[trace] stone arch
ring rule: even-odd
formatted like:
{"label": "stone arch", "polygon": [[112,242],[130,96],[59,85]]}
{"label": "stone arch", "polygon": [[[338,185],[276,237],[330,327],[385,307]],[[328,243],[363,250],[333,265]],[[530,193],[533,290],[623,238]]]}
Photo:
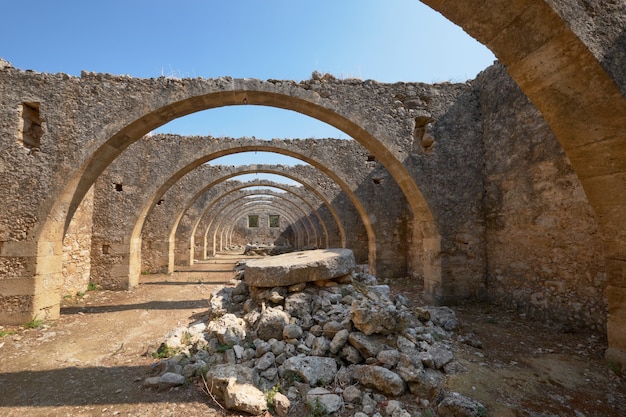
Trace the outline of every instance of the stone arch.
{"label": "stone arch", "polygon": [[[319,213],[319,206],[317,209],[302,195],[295,193],[293,189],[271,181],[260,180],[248,183],[239,183],[231,189],[226,189],[223,194],[219,194],[211,199],[208,203],[204,201],[204,208],[196,215],[190,221],[192,225],[188,233],[181,233],[180,226],[175,231],[175,236],[176,247],[179,247],[179,241],[185,246],[188,245],[190,249],[187,260],[184,264],[187,265],[194,261],[194,254],[197,250],[196,234],[207,212],[217,206],[222,196],[249,187],[251,183],[257,186],[269,186],[281,189],[293,194],[298,198],[302,199],[316,217],[322,229],[322,233],[325,237],[325,246],[329,247],[329,236],[328,227],[322,218]],[[310,189],[305,187],[306,190],[319,199],[322,205],[331,215],[333,223],[336,227],[339,234],[344,237],[342,243],[345,248],[345,230],[336,212],[328,200],[318,191],[313,188],[314,193]],[[206,258],[206,242],[202,238],[202,249],[197,253],[202,253],[202,259]],[[181,219],[180,224],[188,214],[185,214]],[[178,250],[176,252],[178,256]]]}
{"label": "stone arch", "polygon": [[[217,206],[220,201],[231,194],[244,190],[252,186],[267,186],[277,188],[294,195],[294,197],[299,198],[309,209],[311,213],[315,215],[321,228],[321,233],[324,238],[324,247],[328,247],[329,238],[328,233],[328,228],[325,222],[310,202],[301,196],[294,193],[291,189],[280,184],[269,181],[259,181],[251,183],[243,183],[235,186],[209,203],[197,218],[190,234],[189,239],[191,240],[190,247],[194,248],[195,236],[195,232],[202,220],[212,208]],[[203,257],[207,255],[206,238],[203,250]],[[210,220],[206,230],[210,227],[212,220]],[[192,253],[190,256],[190,262],[193,262]],[[257,192],[249,191],[250,194],[257,194]],[[343,232],[343,227],[339,224],[338,226]],[[322,242],[318,242],[315,244],[319,245]],[[323,200],[322,204],[326,204]],[[343,247],[345,247],[345,239]]]}
{"label": "stone arch", "polygon": [[[303,185],[303,191],[296,194],[311,194],[308,198],[317,197],[325,207],[323,211],[332,216],[340,235],[345,239],[345,230],[335,210],[326,195],[308,183],[321,175],[309,177],[312,173],[319,172],[313,168],[301,165],[290,167],[280,165],[254,166],[239,166],[203,165],[188,174],[158,200],[142,229],[142,245],[145,250],[141,257],[142,270],[160,271],[165,268],[171,273],[174,269],[174,265],[181,262],[185,265],[193,261],[191,257],[194,244],[191,239],[201,217],[197,217],[207,203],[207,198],[211,199],[216,197],[216,192],[221,193],[221,188],[215,180],[225,173],[237,175],[262,171],[278,175],[287,176]],[[139,212],[146,207],[141,202],[141,207],[137,205],[133,213]],[[141,200],[132,195],[134,205]],[[114,212],[116,218],[122,215]],[[214,184],[207,188],[206,184]],[[290,189],[291,193],[298,190]],[[187,256],[183,253],[188,249]],[[105,271],[111,271],[109,266]],[[150,198],[147,194],[143,198]]]}
{"label": "stone arch", "polygon": [[[125,102],[120,104],[119,119],[114,123],[104,124],[90,144],[76,157],[79,168],[56,174],[69,178],[56,198],[51,197],[51,207],[47,211],[46,220],[36,225],[34,232],[36,243],[33,248],[32,260],[35,264],[33,282],[58,282],[61,275],[62,238],[69,225],[73,215],[97,177],[130,145],[154,129],[176,118],[198,111],[229,105],[262,105],[292,110],[317,119],[338,128],[365,146],[386,168],[399,185],[415,217],[414,234],[422,237],[429,262],[425,267],[425,274],[431,276],[434,281],[440,279],[439,258],[439,236],[434,219],[419,189],[401,161],[403,151],[393,143],[394,139],[382,126],[378,126],[372,118],[359,113],[361,109],[344,108],[338,103],[322,96],[317,92],[292,83],[277,83],[246,79],[220,79],[216,80],[194,80],[177,83],[170,80],[153,80],[149,82],[153,91],[133,97],[138,103]],[[58,298],[58,294],[51,296],[50,291],[46,291],[46,296],[34,303],[32,314],[44,310],[47,317],[57,317],[59,304],[48,300]],[[129,243],[133,253],[140,251],[140,236],[136,232]],[[130,275],[138,275],[140,265],[135,261],[129,267]],[[129,89],[133,81],[128,79],[123,81],[125,89]],[[58,286],[53,285],[46,289],[58,292]],[[85,73],[81,79],[90,80],[90,74]],[[121,107],[128,107],[128,111],[121,111]],[[138,88],[141,81],[133,87]],[[41,290],[34,291],[41,294]]]}
{"label": "stone arch", "polygon": [[[339,216],[336,211],[324,195],[301,178],[293,177],[292,180],[297,181],[319,198],[332,216],[334,221],[337,226],[340,236],[341,247],[346,248],[346,236],[345,229]],[[210,203],[196,219],[193,225],[190,235],[190,239],[195,240],[196,231],[205,215],[215,204],[218,200],[215,200]],[[288,190],[287,188],[273,182],[267,181],[259,181],[254,183],[255,185],[266,186],[271,186],[282,189]],[[256,172],[275,173],[275,171],[270,166],[264,167],[256,167],[262,170]],[[326,241],[326,246],[328,246],[328,229],[321,218],[319,220],[323,227],[327,238]],[[234,190],[240,189],[250,186],[245,184],[238,185]],[[206,256],[206,241],[204,247],[204,256]],[[314,212],[319,216],[316,209]]]}
{"label": "stone arch", "polygon": [[[323,166],[319,162],[297,152],[278,147],[274,141],[263,141],[257,145],[243,145],[235,144],[198,159],[193,166],[198,166],[211,160],[226,155],[248,151],[261,151],[274,152],[302,160],[319,169],[332,179],[337,184],[350,200],[360,217],[367,234],[368,244],[368,259],[370,270],[375,274],[376,266],[376,234],[370,216],[360,200],[343,179]],[[141,242],[140,237],[144,222],[156,202],[162,197],[169,185],[175,183],[185,174],[190,171],[192,167],[188,166],[180,171],[152,196],[149,203],[145,205],[136,222],[131,236],[129,278],[130,285],[135,286],[139,276],[139,267],[140,261],[139,257]],[[184,213],[199,196],[212,187],[230,178],[247,173],[273,173],[281,175],[300,183],[311,190],[316,187],[309,187],[297,177],[284,171],[277,172],[276,169],[269,170],[262,166],[254,166],[234,169],[229,173],[225,173],[220,179],[207,184],[191,198],[187,202],[178,215],[171,230],[169,241],[174,243],[176,230]],[[173,265],[174,250],[170,249],[170,265]]]}
{"label": "stone arch", "polygon": [[[176,140],[202,144],[198,147],[193,147],[191,151],[176,153],[177,148],[173,148],[170,158],[175,161],[176,167],[156,181],[150,181],[146,189],[141,191],[141,198],[137,198],[138,194],[124,197],[127,204],[135,208],[126,211],[123,216],[119,215],[111,217],[110,229],[115,230],[114,242],[123,242],[115,247],[117,258],[95,252],[95,256],[102,256],[97,268],[115,288],[135,285],[141,268],[139,255],[141,242],[140,235],[145,219],[158,204],[166,190],[170,189],[172,184],[178,184],[185,175],[191,175],[196,167],[199,171],[207,161],[223,155],[252,149],[267,150],[275,150],[280,153],[290,154],[310,162],[314,166],[324,166],[319,162],[308,157],[302,157],[300,152],[289,151],[290,144],[282,141],[269,141],[245,139],[232,140],[205,138],[171,136]],[[350,196],[355,182],[354,177],[347,177],[352,183],[341,187],[352,201],[357,203],[357,207],[361,204],[358,198]],[[344,184],[343,179],[347,174],[340,177],[331,173],[330,177],[338,184]],[[311,141],[295,141],[304,152]],[[370,233],[367,237],[372,244],[376,242],[374,234]],[[140,145],[156,141],[156,138],[146,138]],[[128,154],[141,157],[141,152],[129,152]],[[180,214],[184,213],[183,201],[179,199],[181,207]],[[141,180],[143,176],[143,171],[139,171],[136,176]],[[135,157],[130,165],[141,163]],[[224,167],[224,171],[233,171],[228,167]],[[126,165],[122,164],[121,170],[124,171]],[[113,260],[115,265],[106,264]],[[372,256],[372,265],[376,257]],[[367,213],[364,208],[360,213]],[[370,244],[372,251],[376,248]],[[204,156],[198,159],[198,154]],[[124,222],[119,221],[122,217]]]}
{"label": "stone arch", "polygon": [[[274,205],[293,215],[291,222],[295,222],[301,224],[306,238],[302,240],[303,247],[310,245],[312,240],[315,241],[317,238],[317,230],[306,214],[305,210],[293,201],[277,193],[271,197],[267,193],[261,194],[251,194],[245,201],[240,201],[242,207],[250,207],[256,204]],[[227,220],[233,221],[226,218],[225,210],[229,209],[230,204],[234,207],[237,202],[231,200],[231,203],[222,208],[219,213],[215,213],[216,220],[220,221],[223,226],[222,235],[226,233],[226,229],[231,225],[224,222]],[[220,240],[224,241],[225,237]],[[217,229],[214,230],[217,234]],[[223,248],[223,244],[220,246]],[[220,214],[222,218],[220,219]],[[215,245],[214,250],[215,253]]]}
{"label": "stone arch", "polygon": [[[285,216],[289,220],[292,227],[297,229],[296,232],[295,246],[297,250],[302,249],[310,238],[310,234],[305,224],[305,222],[286,207],[276,205],[275,202],[269,202],[262,200],[252,201],[253,205],[248,202],[233,202],[227,206],[213,224],[211,228],[208,228],[204,233],[208,236],[212,227],[213,256],[218,252],[217,247],[222,251],[225,230],[232,222],[254,211],[260,207],[267,208],[275,208],[278,213]],[[219,245],[218,242],[218,234],[219,236]]]}
{"label": "stone arch", "polygon": [[[258,194],[252,193],[245,197],[250,200],[246,202],[250,207],[254,201],[254,203],[259,203],[262,201],[275,204],[286,209],[290,206],[294,206],[294,209],[300,212],[302,216],[297,220],[307,225],[311,232],[309,235],[306,246],[317,246],[320,232],[309,216],[310,212],[308,213],[295,201],[280,193],[275,193],[259,192]],[[230,244],[232,237],[232,232],[234,229],[234,224],[231,220],[231,223],[225,223],[222,233],[224,234],[224,241]],[[284,205],[280,203],[284,200]],[[223,247],[219,250],[223,250]]]}
{"label": "stone arch", "polygon": [[[319,246],[328,247],[329,236],[328,235],[328,229],[325,222],[319,214],[318,210],[304,197],[291,191],[288,187],[274,186],[269,186],[285,191],[285,195],[279,192],[278,193],[274,192],[268,195],[274,195],[280,198],[291,200],[292,202],[294,198],[300,200],[302,204],[308,208],[308,215],[305,210],[302,215],[308,217],[308,222],[315,232],[316,237],[315,242],[315,246]],[[267,191],[260,190],[258,191],[250,191],[251,196],[257,194],[260,196],[267,195]],[[310,216],[314,216],[319,226],[315,226]],[[256,184],[250,186],[257,186]]]}
{"label": "stone arch", "polygon": [[507,68],[510,75],[542,114],[562,146],[580,180],[602,229],[608,278],[608,314],[607,331],[609,342],[607,356],[626,363],[626,247],[626,148],[626,100],[614,78],[602,66],[598,59],[551,4],[540,0],[485,0],[479,3],[469,1],[421,0],[461,27],[474,38],[488,47]]}
{"label": "stone arch", "polygon": [[[38,203],[34,220],[28,226],[28,242],[8,239],[3,244],[7,257],[16,258],[15,253],[26,259],[30,267],[20,277],[20,293],[10,293],[25,301],[19,320],[42,312],[47,317],[58,317],[58,310],[58,284],[62,276],[62,239],[76,210],[97,177],[130,145],[155,128],[173,119],[198,111],[228,105],[256,104],[294,110],[334,125],[368,146],[378,159],[391,167],[392,176],[398,177],[408,199],[415,204],[411,204],[422,229],[420,236],[434,234],[440,239],[432,215],[414,182],[402,164],[405,152],[397,142],[397,137],[385,124],[384,106],[373,108],[353,99],[348,91],[353,89],[353,84],[337,83],[337,99],[331,99],[315,81],[298,83],[225,78],[214,80],[195,79],[191,80],[152,79],[148,80],[83,72],[80,78],[57,77],[52,81],[57,85],[71,85],[75,93],[70,97],[60,97],[45,89],[38,89],[34,97],[61,107],[71,101],[75,107],[72,116],[75,128],[70,128],[53,117],[54,128],[46,138],[49,144],[59,140],[59,145],[54,149],[69,150],[63,159],[49,159],[50,179],[44,186],[38,186],[30,197],[44,196]],[[361,92],[375,98],[376,94],[368,83],[362,83]],[[15,94],[23,94],[25,79],[33,80],[28,73],[15,88]],[[137,251],[140,241],[128,242],[133,251]],[[108,113],[103,117],[102,102],[107,102]],[[435,265],[438,253],[433,255]]]}
{"label": "stone arch", "polygon": [[[315,227],[309,219],[305,222],[304,219],[308,217],[305,211],[301,207],[297,207],[296,203],[284,197],[277,194],[275,197],[280,200],[285,200],[285,203],[290,204],[296,206],[295,208],[301,212],[300,221],[301,219],[303,224],[308,224],[313,235],[313,240],[315,241],[317,237],[317,231]],[[253,202],[265,201],[266,202],[272,202],[271,200],[269,201],[264,198],[265,193],[261,194],[250,194],[256,198],[251,198],[244,204],[249,204]],[[223,214],[223,213],[231,204],[235,204],[234,200],[233,202],[227,204],[216,212],[213,217],[217,221],[222,221],[219,216]],[[305,246],[311,245],[311,234],[308,234],[307,242]],[[209,231],[213,222],[211,221],[205,232],[206,235]],[[216,248],[214,243],[212,250],[213,256],[216,252]],[[226,224],[225,227],[229,226],[229,224]]]}

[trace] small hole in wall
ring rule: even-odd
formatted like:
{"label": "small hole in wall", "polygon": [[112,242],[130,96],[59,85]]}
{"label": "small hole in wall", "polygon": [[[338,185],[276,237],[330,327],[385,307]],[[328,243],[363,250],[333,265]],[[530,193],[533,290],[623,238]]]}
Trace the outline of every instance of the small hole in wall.
{"label": "small hole in wall", "polygon": [[110,245],[106,244],[105,243],[102,247],[102,253],[105,254],[109,254],[110,252]]}
{"label": "small hole in wall", "polygon": [[115,184],[115,190],[119,192],[123,191],[123,184],[119,183],[115,183],[114,186]]}
{"label": "small hole in wall", "polygon": [[160,200],[156,203],[156,205],[160,205],[165,201],[162,199]]}
{"label": "small hole in wall", "polygon": [[373,178],[372,180],[374,184],[379,185],[383,182],[382,178]]}
{"label": "small hole in wall", "polygon": [[372,162],[376,161],[376,157],[373,155],[368,155],[367,158],[367,162]]}
{"label": "small hole in wall", "polygon": [[41,120],[39,102],[30,102],[28,103],[23,103],[20,107],[20,111],[21,117],[18,136],[23,146],[29,149],[38,149],[41,145],[40,141],[43,134],[42,124],[43,120]]}

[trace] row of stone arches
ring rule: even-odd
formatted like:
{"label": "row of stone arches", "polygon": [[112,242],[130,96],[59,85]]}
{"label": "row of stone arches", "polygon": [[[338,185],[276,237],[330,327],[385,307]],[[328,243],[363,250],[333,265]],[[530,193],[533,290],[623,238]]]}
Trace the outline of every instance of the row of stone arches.
{"label": "row of stone arches", "polygon": [[[102,226],[97,239],[107,234],[106,241],[140,241],[145,220],[149,218],[151,211],[157,208],[161,211],[169,209],[169,216],[157,222],[162,231],[160,237],[152,238],[171,246],[169,270],[173,270],[173,250],[180,221],[197,200],[203,199],[196,211],[205,208],[211,203],[202,197],[223,182],[242,174],[257,173],[276,173],[293,180],[302,181],[303,186],[313,191],[326,202],[326,211],[331,212],[343,241],[346,235],[341,217],[328,201],[336,197],[339,192],[345,195],[353,206],[343,210],[342,217],[352,215],[365,229],[368,237],[363,261],[375,269],[376,247],[376,232],[369,218],[369,213],[359,197],[351,190],[357,187],[356,177],[351,176],[351,185],[341,177],[349,177],[349,173],[341,173],[341,167],[332,172],[317,159],[308,158],[294,151],[279,148],[276,141],[246,140],[223,140],[216,141],[211,138],[193,138],[194,145],[186,151],[192,158],[191,162],[179,155],[175,158],[176,166],[187,164],[198,168],[174,182],[168,174],[178,168],[169,166],[167,171],[164,163],[148,182],[145,177],[147,168],[136,161],[156,150],[151,142],[162,138],[152,138],[141,143],[146,148],[134,147],[126,159],[123,155],[102,178],[103,186],[98,189],[99,194],[109,192],[109,197],[105,198],[100,208]],[[250,149],[289,152],[293,156],[312,162],[319,172],[301,172],[297,168],[260,166],[212,167],[204,164],[215,155],[220,156]],[[127,278],[130,286],[135,285],[139,276],[138,269],[130,266],[128,270],[120,269],[121,276],[108,278],[104,280],[122,284]],[[339,190],[334,190],[334,197],[324,197],[310,181],[326,181],[319,176],[323,176],[338,186]],[[116,181],[135,191],[122,196],[106,183]],[[118,247],[118,253],[128,253],[128,265],[139,262],[141,253]],[[166,148],[178,146],[176,142],[158,147],[158,153],[171,154]],[[108,264],[100,269],[109,274],[115,270],[114,265]],[[166,184],[155,192],[156,186],[143,188],[143,184]],[[120,265],[118,259],[103,257],[103,264],[107,259]],[[299,145],[306,148],[311,142],[302,140]],[[173,184],[172,189],[164,190],[167,184]],[[210,142],[211,146],[203,146],[203,140]],[[113,207],[108,203],[119,197]],[[350,148],[356,148],[356,143],[345,145]],[[107,243],[103,241],[95,243],[95,247]],[[327,147],[326,152],[333,152],[333,147]],[[120,207],[124,207],[124,214],[119,211]],[[208,154],[199,158],[203,151]],[[140,213],[135,218],[131,213]],[[166,203],[157,205],[153,201]],[[138,167],[134,170],[127,167]],[[249,143],[255,143],[253,148]]]}
{"label": "row of stone arches", "polygon": [[[307,239],[307,246],[311,246],[325,248],[329,247],[329,241],[328,228],[325,221],[311,203],[302,197],[290,192],[288,188],[282,185],[269,182],[258,182],[261,184],[279,189],[291,194],[295,197],[301,200],[301,202],[315,218],[316,222],[311,219],[303,209],[296,207],[296,210],[300,212],[302,216],[307,218],[311,228],[314,232],[315,236],[313,240]],[[251,196],[255,195],[264,196],[270,195],[274,198],[283,199],[287,198],[278,193],[273,193],[269,194],[267,190],[260,190],[256,192],[250,192],[245,196]],[[232,244],[232,230],[234,227],[234,222],[238,219],[235,217],[231,217],[224,227],[231,227],[230,237],[228,241]],[[229,192],[225,197],[245,187],[249,187],[251,185],[242,185]],[[212,246],[212,254],[215,255],[217,248],[214,242]],[[205,237],[211,229],[212,222],[210,222]],[[235,196],[234,199],[237,200],[243,198],[242,196]],[[207,206],[206,211],[210,210],[211,206]],[[213,234],[215,242],[217,234]],[[218,210],[216,217],[220,214]]]}
{"label": "row of stone arches", "polygon": [[[408,268],[424,276],[427,293],[440,300],[467,297],[487,290],[484,280],[507,274],[490,267],[491,256],[502,247],[490,240],[490,231],[508,227],[506,212],[484,217],[465,202],[473,198],[435,163],[440,149],[459,155],[472,147],[454,149],[446,134],[451,117],[489,108],[485,98],[507,100],[485,85],[428,85],[405,83],[385,85],[369,81],[265,81],[222,78],[215,80],[136,79],[85,73],[79,79],[61,75],[32,74],[6,67],[2,69],[3,131],[6,147],[3,157],[3,185],[13,195],[22,190],[20,198],[8,201],[2,209],[2,317],[5,322],[24,322],[38,314],[58,315],[58,290],[62,276],[63,239],[79,206],[98,178],[130,146],[145,139],[148,132],[170,120],[201,110],[233,105],[262,105],[293,110],[328,123],[352,137],[382,164],[406,200],[410,216],[404,241],[411,243],[420,256],[406,259]],[[482,2],[427,0],[429,4],[490,48],[506,67],[508,73],[541,113],[567,157],[592,208],[601,233],[603,257],[606,270],[607,328],[611,356],[623,359],[626,343],[623,323],[626,312],[625,255],[626,225],[623,221],[626,204],[625,172],[626,114],[624,63],[617,52],[624,39],[621,29],[612,27],[610,22],[626,20],[623,8],[583,5],[577,0],[559,2],[486,0]],[[25,148],[16,137],[20,120],[15,110],[27,102],[41,113],[43,135],[38,150]],[[127,241],[111,242],[110,249],[130,248],[128,253],[139,253],[141,247],[140,230],[134,230]],[[418,121],[433,120],[434,146],[425,147]],[[164,194],[163,187],[136,217],[141,223]],[[464,185],[479,183],[478,169],[474,169]],[[485,189],[489,197],[508,194],[505,186],[493,193]],[[137,260],[128,267],[127,276],[139,272]],[[515,133],[503,127],[503,142]],[[475,126],[463,134],[485,133]],[[517,299],[533,299],[521,290]],[[602,24],[612,30],[597,30]],[[484,114],[477,117],[486,125]],[[491,185],[493,177],[483,177]],[[459,123],[472,122],[459,117]],[[519,280],[520,289],[528,284]],[[444,196],[446,190],[457,190]]]}

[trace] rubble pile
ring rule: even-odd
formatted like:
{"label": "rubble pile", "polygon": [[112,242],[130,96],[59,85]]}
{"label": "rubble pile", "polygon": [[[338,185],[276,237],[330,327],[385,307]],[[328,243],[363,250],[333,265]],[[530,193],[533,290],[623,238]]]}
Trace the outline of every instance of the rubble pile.
{"label": "rubble pile", "polygon": [[171,331],[157,353],[170,357],[161,363],[161,376],[147,378],[144,385],[160,389],[166,389],[186,379],[197,377],[203,378],[212,395],[226,408],[257,415],[267,409],[279,416],[287,415],[304,404],[311,410],[323,410],[323,414],[366,415],[411,416],[399,400],[403,394],[411,395],[421,408],[437,412],[442,416],[474,416],[485,415],[484,407],[470,399],[442,389],[445,376],[460,370],[451,349],[452,332],[459,326],[454,312],[446,307],[409,308],[403,295],[391,296],[389,286],[379,284],[373,275],[352,272],[338,277],[269,288],[252,287],[245,281],[245,269],[240,271],[235,285],[220,289],[212,295],[206,319]]}

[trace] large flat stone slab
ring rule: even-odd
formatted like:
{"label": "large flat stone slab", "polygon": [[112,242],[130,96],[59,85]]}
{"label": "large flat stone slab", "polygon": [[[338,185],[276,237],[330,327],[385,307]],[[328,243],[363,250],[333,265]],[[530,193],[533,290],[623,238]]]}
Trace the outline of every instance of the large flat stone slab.
{"label": "large flat stone slab", "polygon": [[351,249],[323,249],[289,253],[251,261],[247,262],[244,273],[245,280],[250,286],[259,287],[268,287],[287,286],[300,283],[332,279],[347,275],[355,269],[355,258]]}

